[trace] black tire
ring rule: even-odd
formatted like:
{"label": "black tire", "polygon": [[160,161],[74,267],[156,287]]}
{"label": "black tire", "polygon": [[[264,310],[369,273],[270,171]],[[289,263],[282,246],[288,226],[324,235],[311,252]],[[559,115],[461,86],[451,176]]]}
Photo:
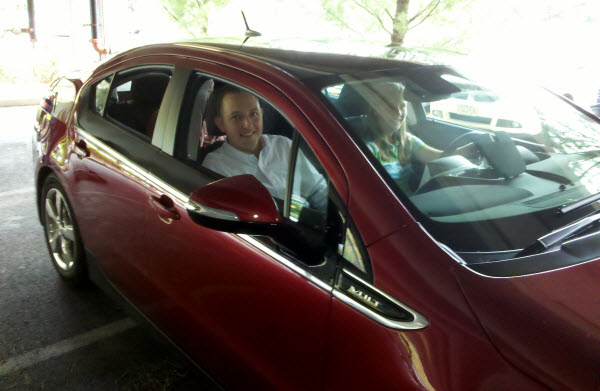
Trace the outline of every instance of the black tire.
{"label": "black tire", "polygon": [[54,174],[50,174],[45,180],[40,199],[40,207],[46,242],[53,265],[63,279],[74,285],[85,285],[88,281],[87,270],[81,237],[72,207],[64,189]]}

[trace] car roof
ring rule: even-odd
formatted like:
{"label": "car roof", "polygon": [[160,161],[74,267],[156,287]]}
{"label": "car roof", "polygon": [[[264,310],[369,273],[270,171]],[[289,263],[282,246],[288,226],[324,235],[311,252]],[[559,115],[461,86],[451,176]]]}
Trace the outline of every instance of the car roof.
{"label": "car roof", "polygon": [[[240,57],[250,57],[261,62],[269,63],[279,68],[301,80],[321,76],[359,73],[447,63],[439,59],[455,53],[429,49],[419,49],[361,42],[356,44],[355,49],[345,53],[333,42],[310,42],[304,41],[300,49],[298,45],[289,45],[276,42],[254,42],[242,45],[239,39],[224,39],[212,40],[208,39],[201,42],[198,41],[148,45],[125,52],[108,61],[102,68],[108,67],[115,62],[122,61],[124,57],[134,57],[147,54],[151,52],[155,54],[163,53],[174,54],[185,51],[188,55],[190,50],[200,55],[207,51],[220,53],[226,55]],[[347,41],[345,47],[349,47]]]}
{"label": "car roof", "polygon": [[[316,45],[308,50],[302,50],[294,48],[268,47],[245,45],[244,46],[222,43],[203,42],[198,44],[215,47],[225,50],[253,57],[273,64],[302,79],[308,77],[329,74],[333,75],[342,74],[349,74],[397,68],[422,63],[422,61],[402,61],[395,58],[384,58],[386,51],[384,47],[377,45],[374,49],[379,49],[379,56],[373,55],[366,55],[329,52],[324,52],[330,45]],[[415,55],[421,52],[414,51]]]}

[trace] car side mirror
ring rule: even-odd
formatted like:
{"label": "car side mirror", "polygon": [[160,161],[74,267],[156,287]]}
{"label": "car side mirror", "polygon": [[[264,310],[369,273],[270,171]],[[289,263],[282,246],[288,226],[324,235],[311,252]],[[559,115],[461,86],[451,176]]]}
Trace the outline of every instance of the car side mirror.
{"label": "car side mirror", "polygon": [[258,235],[273,235],[282,219],[275,203],[267,189],[253,175],[240,175],[222,179],[209,184],[192,193],[187,206],[187,211],[193,221],[208,228],[231,233]]}
{"label": "car side mirror", "polygon": [[227,178],[208,184],[191,194],[187,207],[188,214],[194,222],[208,228],[225,232],[241,234],[269,236],[287,248],[298,254],[302,254],[303,261],[309,265],[316,265],[321,263],[327,247],[323,237],[316,235],[289,219],[282,218],[277,210],[275,202],[266,188],[253,175],[241,175]]}

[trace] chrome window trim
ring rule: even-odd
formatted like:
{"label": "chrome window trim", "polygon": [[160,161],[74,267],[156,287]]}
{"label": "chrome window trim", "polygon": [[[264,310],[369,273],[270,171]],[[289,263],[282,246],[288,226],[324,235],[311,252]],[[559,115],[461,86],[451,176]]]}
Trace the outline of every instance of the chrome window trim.
{"label": "chrome window trim", "polygon": [[341,301],[373,320],[389,328],[400,330],[421,330],[429,325],[428,320],[422,315],[405,304],[399,301],[378,288],[352,273],[344,269],[342,272],[348,275],[366,286],[409,313],[413,316],[413,320],[409,322],[405,322],[387,318],[383,315],[379,314],[347,295],[336,287],[333,291],[333,295]]}
{"label": "chrome window trim", "polygon": [[248,235],[244,234],[239,234],[235,236],[237,236],[251,245],[266,253],[273,258],[279,263],[285,266],[298,274],[319,287],[327,292],[331,293],[333,287],[309,273],[305,270],[276,252],[270,248],[259,241]]}
{"label": "chrome window trim", "polygon": [[136,174],[137,177],[141,179],[146,183],[153,186],[158,190],[165,193],[178,201],[184,207],[189,200],[189,197],[158,178],[146,170],[141,168],[137,165],[121,154],[78,126],[75,126],[76,131],[84,135],[86,139],[86,143],[90,144],[103,151],[113,159],[118,162],[119,166],[125,168],[129,171]]}

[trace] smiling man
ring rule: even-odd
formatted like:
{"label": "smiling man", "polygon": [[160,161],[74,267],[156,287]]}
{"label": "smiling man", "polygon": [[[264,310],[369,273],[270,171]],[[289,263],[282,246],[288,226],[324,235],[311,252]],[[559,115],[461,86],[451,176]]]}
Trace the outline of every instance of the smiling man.
{"label": "smiling man", "polygon": [[285,137],[276,135],[263,135],[263,113],[258,100],[253,94],[233,86],[226,86],[214,91],[216,112],[214,118],[214,122],[217,128],[226,134],[227,138],[225,143],[216,150],[208,154],[202,165],[225,176],[251,174],[261,181],[273,196],[283,200],[287,182],[287,175],[291,145],[291,140]]}

